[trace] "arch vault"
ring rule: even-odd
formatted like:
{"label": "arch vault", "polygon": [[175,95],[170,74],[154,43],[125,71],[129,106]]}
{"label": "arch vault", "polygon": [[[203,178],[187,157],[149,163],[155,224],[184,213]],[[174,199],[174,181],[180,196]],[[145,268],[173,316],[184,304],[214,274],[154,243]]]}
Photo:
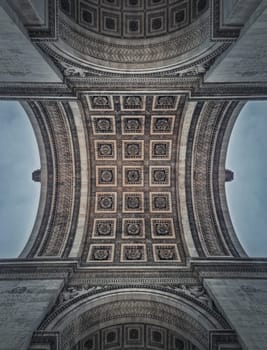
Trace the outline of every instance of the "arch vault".
{"label": "arch vault", "polygon": [[[46,0],[43,7],[33,0],[15,1],[0,1],[0,98],[19,100],[29,115],[38,141],[41,159],[41,201],[32,235],[18,260],[0,260],[0,321],[1,349],[86,350],[154,349],[171,350],[263,349],[266,344],[267,267],[266,260],[248,258],[236,236],[227,207],[225,192],[226,171],[225,162],[230,133],[244,103],[251,99],[266,99],[267,76],[264,67],[266,56],[260,51],[266,48],[266,0],[234,1],[206,0]],[[255,69],[257,59],[261,66]]]}

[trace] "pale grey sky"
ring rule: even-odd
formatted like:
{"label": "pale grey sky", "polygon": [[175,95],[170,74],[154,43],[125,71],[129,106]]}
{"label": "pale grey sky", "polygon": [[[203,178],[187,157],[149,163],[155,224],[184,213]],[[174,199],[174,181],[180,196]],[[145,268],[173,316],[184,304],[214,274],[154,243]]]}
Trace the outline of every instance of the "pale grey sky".
{"label": "pale grey sky", "polygon": [[[228,203],[234,227],[244,247],[251,256],[267,256],[267,235],[266,231],[267,225],[267,156],[267,102],[251,102],[245,106],[237,120],[230,141],[227,158],[227,167],[234,171],[235,175],[234,181],[226,184]],[[38,150],[32,127],[27,116],[18,102],[0,101],[0,258],[16,257],[22,250],[31,232],[36,214],[39,200],[40,184],[32,182],[31,177],[32,171],[40,167]]]}
{"label": "pale grey sky", "polygon": [[34,183],[31,179],[31,174],[33,170],[40,168],[39,154],[32,127],[28,118],[21,105],[17,102],[0,101],[0,258],[15,257],[19,255],[27,240],[32,229],[36,214],[39,200],[40,187],[40,183]]}
{"label": "pale grey sky", "polygon": [[227,199],[232,221],[237,234],[248,254],[252,256],[263,256],[267,257],[267,102],[249,102],[245,106],[237,119],[231,137],[227,155],[227,167],[234,171],[235,177],[234,181],[226,184]]}

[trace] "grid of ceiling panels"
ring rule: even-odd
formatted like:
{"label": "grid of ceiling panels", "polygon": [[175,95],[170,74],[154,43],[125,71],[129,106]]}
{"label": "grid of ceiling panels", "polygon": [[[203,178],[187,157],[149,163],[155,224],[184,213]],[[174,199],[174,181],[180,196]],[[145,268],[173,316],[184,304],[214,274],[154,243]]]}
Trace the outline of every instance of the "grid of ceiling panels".
{"label": "grid of ceiling panels", "polygon": [[87,107],[86,121],[88,133],[89,156],[91,184],[91,195],[88,202],[90,210],[88,224],[87,240],[84,253],[84,259],[87,263],[100,264],[106,263],[125,264],[150,264],[183,263],[184,257],[181,241],[179,224],[177,215],[176,164],[178,131],[184,104],[184,97],[174,96],[132,96],[87,96],[85,100]]}
{"label": "grid of ceiling panels", "polygon": [[127,39],[153,38],[177,31],[189,25],[208,9],[209,4],[208,0],[108,0],[60,0],[60,6],[61,10],[79,25],[88,30],[108,36]]}
{"label": "grid of ceiling panels", "polygon": [[[81,342],[79,349],[86,350],[119,350],[123,349],[136,350],[152,349],[157,350],[198,350],[195,346],[175,333],[165,328],[154,325],[135,323],[126,323],[112,326],[94,333]],[[75,347],[76,350],[79,347]]]}

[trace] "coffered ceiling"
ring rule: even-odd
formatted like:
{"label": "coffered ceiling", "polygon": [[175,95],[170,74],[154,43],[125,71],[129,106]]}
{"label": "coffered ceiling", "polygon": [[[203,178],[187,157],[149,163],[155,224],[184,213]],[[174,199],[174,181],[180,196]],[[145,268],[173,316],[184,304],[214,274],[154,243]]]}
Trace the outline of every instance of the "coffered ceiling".
{"label": "coffered ceiling", "polygon": [[169,34],[179,30],[189,25],[208,9],[208,0],[202,0],[141,0],[60,0],[60,7],[63,12],[76,23],[89,31],[106,36],[124,39],[141,39],[157,37]]}
{"label": "coffered ceiling", "polygon": [[[180,350],[197,350],[197,347],[168,329],[162,327],[149,324],[133,323],[124,323],[108,327],[100,331],[94,333],[89,336],[79,344],[81,349],[86,350],[95,350],[99,349],[102,343],[102,350],[118,350],[125,349],[134,350],[141,349],[145,350],[148,349],[167,350],[171,349]],[[77,350],[79,346],[75,346],[72,350]]]}
{"label": "coffered ceiling", "polygon": [[184,109],[185,97],[173,96],[124,96],[86,96],[83,101],[86,112],[87,139],[89,150],[91,196],[88,203],[89,208],[87,238],[82,258],[89,264],[115,263],[120,264],[162,264],[171,263],[180,264],[184,262],[185,255],[180,233],[181,232],[178,214],[176,180],[178,171],[176,161],[178,152],[177,141],[182,114]]}
{"label": "coffered ceiling", "polygon": [[42,190],[39,209],[32,235],[21,256],[56,257],[60,256],[81,259],[82,264],[90,268],[123,267],[148,267],[185,266],[188,257],[209,256],[239,256],[244,254],[232,227],[225,196],[225,158],[230,131],[242,105],[236,102],[219,101],[199,102],[190,101],[186,95],[156,94],[152,95],[136,94],[101,94],[88,93],[79,95],[79,102],[29,102],[27,109],[36,133],[40,150]]}

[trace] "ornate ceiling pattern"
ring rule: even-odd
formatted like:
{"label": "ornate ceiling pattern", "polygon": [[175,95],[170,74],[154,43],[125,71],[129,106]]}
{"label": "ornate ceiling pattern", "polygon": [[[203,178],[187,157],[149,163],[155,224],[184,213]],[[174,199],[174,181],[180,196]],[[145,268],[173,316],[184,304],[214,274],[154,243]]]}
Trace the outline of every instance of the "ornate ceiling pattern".
{"label": "ornate ceiling pattern", "polygon": [[92,268],[110,266],[135,266],[141,268],[145,266],[185,266],[187,256],[239,256],[244,254],[232,227],[225,196],[225,164],[226,150],[222,150],[222,145],[227,143],[233,123],[240,110],[238,102],[192,102],[184,95],[110,95],[82,94],[79,102],[65,103],[52,102],[32,103],[28,104],[40,148],[42,163],[41,171],[42,193],[36,224],[29,242],[22,255],[29,257],[81,257],[82,263]]}
{"label": "ornate ceiling pattern", "polygon": [[60,40],[53,42],[44,42],[38,44],[44,52],[52,57],[61,70],[70,65],[77,68],[82,66],[89,70],[94,69],[107,72],[125,73],[130,72],[135,73],[139,71],[148,73],[158,71],[163,67],[186,66],[197,60],[199,64],[209,61],[224,44],[209,41],[210,28],[209,17],[209,0],[149,0],[145,1],[135,0],[122,1],[118,0],[59,0],[58,32]]}
{"label": "ornate ceiling pattern", "polygon": [[71,350],[122,350],[124,349],[135,350],[139,349],[146,350],[152,349],[157,350],[198,350],[197,347],[168,329],[155,325],[135,323],[125,323],[123,324],[119,324],[115,326],[108,327],[92,334],[76,346]]}
{"label": "ornate ceiling pattern", "polygon": [[[1,276],[3,280],[47,280],[60,279],[61,285],[33,337],[30,349],[98,350],[147,349],[197,350],[240,349],[238,338],[212,293],[207,293],[205,278],[266,278],[266,263],[247,259],[232,227],[225,195],[225,157],[230,133],[241,106],[240,99],[266,97],[266,82],[208,83],[206,77],[224,58],[223,54],[238,36],[240,28],[222,28],[222,7],[219,0],[47,0],[47,28],[41,26],[39,30],[21,25],[18,29],[28,31],[32,49],[38,49],[58,76],[48,82],[34,83],[35,66],[31,83],[18,80],[11,84],[7,81],[0,83],[0,97],[29,100],[24,103],[35,131],[41,158],[41,199],[33,232],[19,260],[2,262]],[[17,295],[25,289],[17,287]],[[21,21],[18,12],[16,25]]]}
{"label": "ornate ceiling pattern", "polygon": [[207,10],[209,5],[207,0],[145,0],[84,0],[60,0],[60,7],[62,11],[76,23],[89,31],[106,36],[114,37],[124,39],[142,39],[155,37],[169,34],[188,26]]}
{"label": "ornate ceiling pattern", "polygon": [[209,338],[209,330],[229,330],[229,325],[214,307],[210,299],[201,286],[194,286],[187,288],[186,286],[156,287],[146,288],[145,286],[127,287],[118,285],[113,287],[109,286],[97,286],[86,289],[72,288],[63,292],[54,309],[45,319],[39,327],[38,331],[40,335],[53,331],[61,334],[61,347],[65,350],[96,350],[145,349],[180,350],[204,350],[208,348]]}
{"label": "ornate ceiling pattern", "polygon": [[88,220],[87,238],[82,259],[94,265],[106,263],[127,264],[183,263],[185,256],[180,233],[181,229],[177,215],[177,194],[176,184],[177,170],[176,166],[177,148],[177,140],[182,113],[184,108],[185,98],[176,96],[129,96],[87,96],[84,101],[88,139],[91,174],[91,195],[88,206],[90,214]]}

